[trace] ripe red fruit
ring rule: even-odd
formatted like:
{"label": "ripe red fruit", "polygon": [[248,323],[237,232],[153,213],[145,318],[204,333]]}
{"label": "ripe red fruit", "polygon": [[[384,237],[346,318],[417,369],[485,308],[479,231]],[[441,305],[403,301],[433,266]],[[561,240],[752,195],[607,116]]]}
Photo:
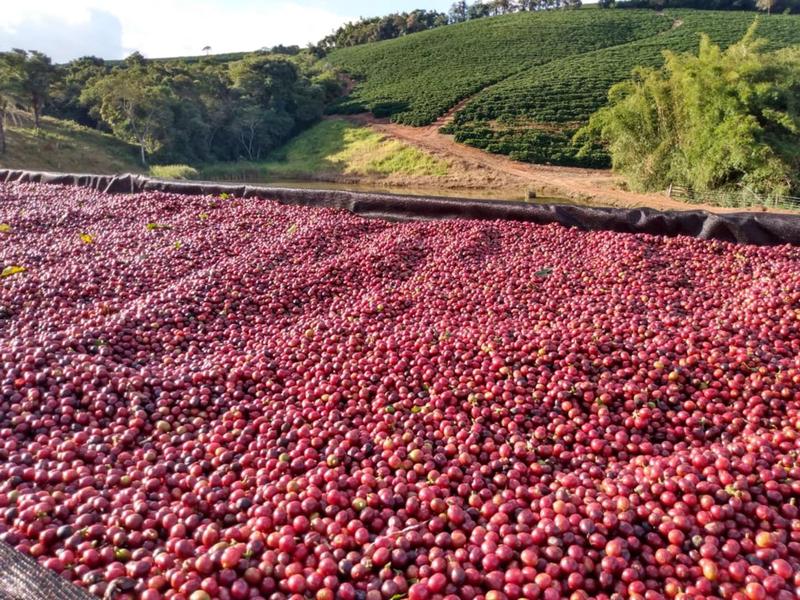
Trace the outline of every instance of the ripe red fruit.
{"label": "ripe red fruit", "polygon": [[249,596],[249,587],[245,581],[241,579],[236,579],[233,583],[230,588],[230,595],[233,600],[246,600]]}
{"label": "ripe red fruit", "polygon": [[421,583],[416,583],[411,586],[408,593],[408,600],[428,600],[430,596],[429,590],[427,586]]}
{"label": "ripe red fruit", "polygon": [[[0,222],[13,222],[0,245],[0,261],[28,266],[0,283],[0,539],[101,598],[112,584],[144,598],[188,598],[447,599],[663,597],[791,598],[800,583],[798,520],[800,421],[800,254],[795,247],[767,248],[509,222],[453,221],[393,223],[255,199],[224,199],[155,193],[119,197],[73,187],[0,184]],[[70,232],[95,231],[90,245]]]}
{"label": "ripe red fruit", "polygon": [[234,569],[239,563],[244,553],[245,547],[243,544],[237,544],[223,550],[220,559],[221,566],[226,569]]}
{"label": "ripe red fruit", "polygon": [[790,580],[792,576],[794,571],[792,567],[786,560],[782,559],[776,559],[771,563],[771,568],[776,575],[786,581]]}
{"label": "ripe red fruit", "polygon": [[443,591],[447,584],[447,579],[444,574],[440,573],[435,573],[428,579],[427,584],[428,589],[432,594],[436,594]]}
{"label": "ripe red fruit", "polygon": [[463,510],[458,506],[450,504],[447,509],[446,513],[448,521],[457,527],[463,524],[465,519],[465,514]]}
{"label": "ripe red fruit", "polygon": [[608,542],[605,547],[605,553],[609,556],[613,557],[617,557],[621,556],[624,548],[623,541],[619,539],[615,539]]}
{"label": "ripe red fruit", "polygon": [[750,600],[763,600],[767,598],[767,593],[763,586],[759,583],[755,582],[750,582],[752,583],[748,583],[745,589],[745,593],[746,597]]}
{"label": "ripe red fruit", "polygon": [[710,581],[715,582],[718,577],[718,568],[716,564],[712,561],[707,559],[701,559],[700,564],[702,571],[703,576]]}
{"label": "ripe red fruit", "polygon": [[298,594],[303,594],[306,589],[306,580],[301,574],[295,574],[290,576],[287,582],[287,586],[290,592]]}

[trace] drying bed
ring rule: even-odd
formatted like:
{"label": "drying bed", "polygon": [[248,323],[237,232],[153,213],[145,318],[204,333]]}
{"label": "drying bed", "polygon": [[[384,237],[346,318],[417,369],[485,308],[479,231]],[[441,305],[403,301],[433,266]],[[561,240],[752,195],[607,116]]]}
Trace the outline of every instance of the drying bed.
{"label": "drying bed", "polygon": [[0,525],[1,561],[33,557],[45,571],[0,569],[0,590],[35,588],[28,578],[55,572],[95,597],[220,598],[510,599],[515,598],[794,598],[800,579],[799,463],[800,385],[800,248],[603,231],[516,221],[464,219],[392,221],[362,218],[345,210],[297,206],[255,197],[165,192],[104,193],[90,187],[0,183]]}

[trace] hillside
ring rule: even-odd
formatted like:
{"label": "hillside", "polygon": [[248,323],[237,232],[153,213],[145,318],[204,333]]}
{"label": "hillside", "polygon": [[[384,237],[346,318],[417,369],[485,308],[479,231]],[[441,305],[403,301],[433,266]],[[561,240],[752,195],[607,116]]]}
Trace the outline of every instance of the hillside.
{"label": "hillside", "polygon": [[359,82],[350,97],[336,107],[337,112],[361,112],[368,109],[378,116],[392,115],[394,121],[412,125],[428,125],[459,101],[476,93],[487,86],[527,69],[569,56],[652,36],[670,28],[671,22],[651,11],[605,11],[587,9],[575,11],[526,12],[471,21],[385,41],[337,50],[328,57],[331,63],[347,72]]}
{"label": "hillside", "polygon": [[[600,150],[580,159],[571,141],[572,134],[596,109],[603,105],[610,86],[626,78],[637,65],[659,66],[664,50],[685,51],[695,49],[701,32],[708,33],[714,41],[726,47],[741,37],[756,16],[752,13],[686,10],[654,11],[626,10],[589,10],[517,14],[469,22],[385,42],[370,44],[333,53],[330,60],[359,81],[350,97],[336,108],[343,113],[370,109],[378,116],[389,116],[396,122],[414,125],[428,125],[454,107],[458,108],[445,132],[454,134],[457,141],[494,153],[506,154],[517,160],[538,163],[603,167],[608,165],[607,155]],[[761,18],[758,35],[765,37],[773,48],[800,43],[800,16],[775,15]]]}
{"label": "hillside", "polygon": [[21,168],[35,170],[99,173],[141,172],[143,169],[137,161],[136,149],[112,136],[78,125],[73,122],[44,117],[39,132],[29,127],[9,126],[7,132],[7,152],[0,156],[0,168]]}

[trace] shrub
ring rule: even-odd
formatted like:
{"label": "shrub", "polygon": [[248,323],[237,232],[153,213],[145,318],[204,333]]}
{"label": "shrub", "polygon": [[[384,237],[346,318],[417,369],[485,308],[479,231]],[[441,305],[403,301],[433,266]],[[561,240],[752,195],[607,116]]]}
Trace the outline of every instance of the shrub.
{"label": "shrub", "polygon": [[150,167],[149,172],[151,176],[162,179],[184,180],[197,178],[199,174],[197,170],[191,166],[180,164],[174,165],[154,165]]}
{"label": "shrub", "polygon": [[724,51],[703,35],[698,53],[667,53],[663,69],[637,69],[631,80],[616,85],[609,91],[609,105],[593,115],[588,125],[576,136],[591,143],[599,141],[606,144],[611,154],[614,169],[624,175],[633,188],[647,190],[664,189],[671,184],[685,185],[699,192],[742,187],[760,194],[785,195],[800,187],[800,110],[796,102],[800,94],[800,49],[787,49],[766,53],[763,41],[755,39],[755,23],[742,40]]}

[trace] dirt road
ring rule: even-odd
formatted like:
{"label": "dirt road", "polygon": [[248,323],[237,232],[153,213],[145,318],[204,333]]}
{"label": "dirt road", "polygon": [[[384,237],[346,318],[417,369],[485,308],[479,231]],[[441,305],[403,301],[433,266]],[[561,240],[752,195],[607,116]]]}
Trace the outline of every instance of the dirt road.
{"label": "dirt road", "polygon": [[645,194],[632,192],[621,189],[619,180],[608,170],[539,165],[517,162],[504,155],[493,154],[455,142],[452,136],[440,133],[440,128],[449,122],[466,101],[452,109],[445,115],[429,126],[415,127],[392,123],[387,119],[377,119],[369,113],[337,117],[370,127],[390,137],[396,138],[427,151],[444,160],[457,160],[476,165],[506,176],[502,180],[506,185],[511,181],[524,185],[543,196],[563,197],[591,204],[629,208],[648,207],[664,210],[685,210],[704,209],[719,212],[729,212],[742,209],[730,209],[699,204],[688,204],[668,197],[664,194]]}

